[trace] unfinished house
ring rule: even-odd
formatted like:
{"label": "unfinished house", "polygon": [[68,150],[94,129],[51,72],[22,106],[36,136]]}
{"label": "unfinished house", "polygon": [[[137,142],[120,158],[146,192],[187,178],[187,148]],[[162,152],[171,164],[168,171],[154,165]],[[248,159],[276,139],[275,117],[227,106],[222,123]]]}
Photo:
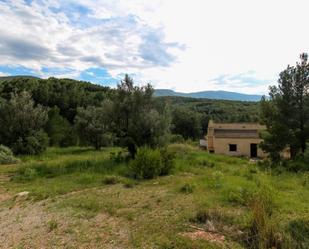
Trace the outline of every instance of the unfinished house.
{"label": "unfinished house", "polygon": [[262,140],[259,135],[259,131],[266,129],[266,127],[255,123],[216,123],[212,121],[209,121],[207,137],[207,147],[208,151],[214,153],[230,155],[239,156],[245,156],[255,158],[259,157],[260,158],[266,157],[266,155],[259,147],[259,145]]}

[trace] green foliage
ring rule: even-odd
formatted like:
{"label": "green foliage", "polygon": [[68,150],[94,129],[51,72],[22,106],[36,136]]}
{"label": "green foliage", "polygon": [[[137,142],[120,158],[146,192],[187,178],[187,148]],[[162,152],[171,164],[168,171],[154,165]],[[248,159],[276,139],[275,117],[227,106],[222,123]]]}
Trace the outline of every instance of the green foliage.
{"label": "green foliage", "polygon": [[309,247],[309,219],[303,218],[305,219],[298,219],[290,221],[288,225],[288,230],[292,238],[296,243],[296,249],[304,249]]}
{"label": "green foliage", "polygon": [[209,180],[209,185],[214,188],[221,188],[223,184],[224,176],[224,175],[221,171],[217,170],[218,171],[214,171],[211,176]]}
{"label": "green foliage", "polygon": [[60,109],[60,114],[71,123],[73,123],[77,110],[77,107],[86,106],[98,106],[109,94],[110,90],[109,88],[85,82],[68,79],[58,79],[56,78],[42,79],[22,77],[23,78],[17,78],[1,82],[0,96],[8,100],[10,99],[12,93],[19,93],[26,91],[30,93],[36,105],[40,105],[52,108],[56,106]]}
{"label": "green foliage", "polygon": [[24,137],[19,137],[15,144],[12,145],[13,150],[17,153],[22,154],[31,154],[29,155],[39,154],[45,151],[48,145],[48,137],[46,133],[40,130],[34,133],[29,136],[22,138]]}
{"label": "green foliage", "polygon": [[228,201],[235,204],[242,205],[247,205],[254,195],[253,190],[251,190],[241,187],[236,188],[238,189],[232,190],[230,191],[228,195]]}
{"label": "green foliage", "polygon": [[111,185],[119,183],[120,181],[119,177],[115,176],[105,176],[102,181],[103,184],[107,185]]}
{"label": "green foliage", "polygon": [[54,230],[57,229],[58,225],[57,221],[53,219],[52,219],[47,222],[48,226],[49,233],[50,232]]}
{"label": "green foliage", "polygon": [[38,154],[45,150],[48,143],[48,136],[43,132],[43,128],[47,120],[47,114],[46,109],[39,105],[35,106],[30,94],[26,92],[21,92],[23,93],[12,95],[10,100],[0,102],[0,127],[8,127],[6,128],[0,129],[0,139],[4,145],[9,147],[17,154]]}
{"label": "green foliage", "polygon": [[108,101],[104,101],[100,107],[89,106],[86,108],[78,108],[76,117],[75,122],[76,127],[79,132],[81,140],[87,145],[92,145],[97,150],[104,146],[108,146],[112,144],[114,136],[111,131],[112,109],[112,103]]}
{"label": "green foliage", "polygon": [[68,120],[60,115],[60,111],[58,107],[53,107],[55,108],[50,109],[48,113],[48,120],[45,126],[45,130],[48,135],[49,139],[49,144],[52,146],[69,146],[76,145],[76,140],[75,138],[75,143],[71,139],[72,143],[69,142],[70,138],[69,139],[71,132],[72,134],[72,128]]}
{"label": "green foliage", "polygon": [[201,124],[201,118],[199,114],[198,113],[187,108],[179,107],[173,109],[172,114],[172,133],[181,135],[183,138],[187,139],[189,138],[196,139],[200,137],[202,129]]}
{"label": "green foliage", "polygon": [[180,144],[185,142],[185,140],[182,135],[178,134],[171,134],[169,140],[170,143],[180,143]]}
{"label": "green foliage", "polygon": [[275,207],[274,202],[274,194],[271,188],[265,186],[262,188],[252,196],[248,204],[248,206],[250,209],[252,217],[251,218],[251,222],[247,236],[246,241],[250,246],[252,248],[262,249],[275,248],[283,248],[283,244],[284,242],[282,237],[283,235],[272,219],[273,212]]}
{"label": "green foliage", "polygon": [[[117,163],[109,157],[112,151],[116,156],[120,148],[106,148],[100,151],[96,151],[90,148],[50,148],[40,155],[22,157],[23,163],[17,166],[0,166],[0,175],[9,173],[15,176],[11,181],[2,181],[1,185],[11,193],[29,191],[29,196],[32,201],[26,203],[31,209],[31,205],[37,206],[36,200],[45,199],[50,219],[54,217],[68,217],[71,229],[77,230],[81,227],[87,231],[97,232],[96,226],[91,226],[99,219],[105,219],[106,212],[110,213],[103,227],[109,229],[119,222],[125,229],[134,223],[134,230],[125,247],[142,248],[152,248],[160,245],[178,248],[204,248],[208,248],[208,241],[200,240],[201,244],[194,244],[184,233],[201,233],[213,226],[214,235],[225,236],[224,246],[232,248],[260,248],[266,244],[270,248],[302,249],[309,247],[303,240],[307,238],[308,200],[309,188],[305,182],[307,174],[286,172],[274,176],[273,171],[258,169],[244,158],[231,158],[227,156],[211,154],[188,145],[175,146],[183,150],[176,154],[176,165],[172,176],[159,178],[151,181],[138,181],[125,177],[129,169],[125,163]],[[207,184],[217,170],[225,174],[219,189]],[[111,184],[115,182],[114,177],[120,180],[121,184],[105,185],[103,181],[106,177]],[[173,244],[176,233],[186,242]],[[201,166],[204,161],[215,164],[214,168]],[[186,192],[191,192],[190,188],[194,187],[191,194],[180,194],[180,189],[183,185]],[[259,180],[259,184],[247,177],[249,173]],[[99,247],[103,243],[95,244],[94,237],[89,237],[95,247]],[[10,199],[1,206],[3,212],[7,212],[6,207]],[[26,176],[32,180],[17,179],[16,176]],[[81,241],[74,237],[72,241],[77,244]],[[119,242],[116,235],[112,242]],[[211,243],[215,248],[222,246]],[[195,224],[188,224],[189,219]],[[231,192],[237,196],[230,197]],[[94,219],[88,219],[99,215]]]}
{"label": "green foliage", "polygon": [[145,146],[155,147],[164,145],[167,141],[169,133],[169,126],[170,124],[169,113],[165,106],[155,106],[153,99],[153,90],[151,85],[140,87],[135,86],[133,81],[127,74],[119,85],[113,97],[113,120],[115,125],[114,130],[121,146],[126,146],[133,159],[135,155],[138,147]]}
{"label": "green foliage", "polygon": [[309,137],[309,96],[308,92],[309,84],[309,71],[308,54],[301,54],[299,63],[294,66],[288,66],[280,75],[278,82],[278,87],[274,86],[270,87],[270,97],[269,101],[264,98],[261,102],[261,118],[267,127],[268,133],[264,134],[264,141],[261,146],[266,151],[270,153],[271,158],[275,161],[280,160],[280,153],[285,147],[289,146],[291,150],[291,156],[294,160],[298,153],[304,154],[306,147],[306,141]]}
{"label": "green foliage", "polygon": [[27,165],[24,167],[19,168],[13,178],[16,181],[27,181],[35,179],[37,177],[43,177],[50,178],[73,173],[78,172],[89,172],[106,173],[112,171],[113,167],[115,166],[113,162],[104,160],[105,161],[96,160],[92,160],[88,160],[74,161],[70,162],[70,161],[63,163],[55,165],[50,165],[43,163],[36,163]]}
{"label": "green foliage", "polygon": [[19,158],[18,160],[16,157],[15,158],[11,150],[7,147],[3,145],[0,145],[0,165],[3,164],[14,164],[19,162]]}
{"label": "green foliage", "polygon": [[135,159],[131,161],[130,166],[130,171],[134,178],[141,179],[151,179],[156,177],[160,175],[162,167],[162,160],[160,152],[158,149],[151,149],[146,147],[142,147],[137,150],[137,153]]}
{"label": "green foliage", "polygon": [[173,107],[183,107],[187,108],[192,111],[199,113],[201,115],[203,135],[207,130],[208,120],[211,119],[217,122],[257,122],[259,119],[259,103],[257,102],[236,101],[222,100],[203,99],[199,99],[180,97],[156,97],[157,101],[162,101],[168,103]]}
{"label": "green foliage", "polygon": [[160,176],[165,175],[166,175],[170,174],[173,169],[175,168],[175,164],[176,154],[168,149],[169,148],[164,148],[160,150],[160,152],[162,164],[160,172]]}
{"label": "green foliage", "polygon": [[130,174],[135,178],[140,179],[151,179],[163,175],[167,175],[171,172],[174,167],[174,160],[175,158],[174,153],[170,152],[165,149],[161,150],[157,149],[152,149],[148,147],[142,147],[138,149],[135,159],[131,161],[129,166],[130,170]]}

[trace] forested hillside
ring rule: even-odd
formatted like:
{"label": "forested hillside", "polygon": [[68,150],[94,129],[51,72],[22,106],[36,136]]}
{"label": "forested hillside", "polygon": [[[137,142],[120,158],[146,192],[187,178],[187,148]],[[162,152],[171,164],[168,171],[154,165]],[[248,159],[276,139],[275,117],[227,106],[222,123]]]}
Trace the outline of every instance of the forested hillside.
{"label": "forested hillside", "polygon": [[[48,135],[51,145],[75,145],[78,141],[76,133],[77,126],[73,124],[79,107],[87,108],[92,106],[96,107],[101,106],[102,102],[115,96],[117,90],[111,88],[80,81],[69,79],[59,79],[55,78],[43,79],[25,76],[19,76],[17,77],[4,77],[0,84],[0,98],[10,100],[13,94],[19,94],[25,91],[31,95],[35,105],[41,105],[48,108],[48,121],[44,128]],[[172,123],[171,128],[172,133],[186,139],[197,139],[206,133],[209,119],[224,122],[254,122],[258,121],[258,102],[253,102],[201,99],[182,97],[156,97],[154,100],[156,106],[168,105]]]}

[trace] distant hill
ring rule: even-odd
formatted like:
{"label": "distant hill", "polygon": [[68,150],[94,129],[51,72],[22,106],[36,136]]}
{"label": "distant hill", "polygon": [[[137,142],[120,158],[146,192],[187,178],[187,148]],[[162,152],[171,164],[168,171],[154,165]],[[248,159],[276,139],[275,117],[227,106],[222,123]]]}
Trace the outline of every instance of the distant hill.
{"label": "distant hill", "polygon": [[227,100],[248,101],[258,101],[261,99],[262,95],[255,95],[243,94],[235,92],[221,91],[205,91],[189,93],[176,92],[172,90],[168,89],[155,89],[155,93],[154,95],[158,97],[161,96],[177,96],[182,97],[199,98],[214,99],[223,100]]}
{"label": "distant hill", "polygon": [[39,79],[38,77],[25,75],[20,75],[18,76],[4,76],[0,77],[0,81],[6,81],[16,79],[22,78],[25,79]]}
{"label": "distant hill", "polygon": [[[172,90],[168,89],[155,89],[155,91],[154,95],[158,97],[165,97],[170,96],[181,97],[185,97],[201,99],[211,99],[224,100],[245,101],[260,101],[262,95],[252,95],[239,93],[235,92],[221,91],[205,91],[188,93],[176,92]],[[20,75],[16,76],[6,76],[0,77],[0,82],[5,81],[7,81],[15,79],[39,79],[38,77],[25,75]]]}

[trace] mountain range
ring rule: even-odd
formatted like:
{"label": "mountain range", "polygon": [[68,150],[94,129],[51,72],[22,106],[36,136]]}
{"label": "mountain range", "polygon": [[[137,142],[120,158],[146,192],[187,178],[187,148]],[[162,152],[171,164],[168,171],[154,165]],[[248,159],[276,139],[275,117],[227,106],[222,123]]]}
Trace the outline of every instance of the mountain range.
{"label": "mountain range", "polygon": [[188,93],[178,92],[168,89],[155,89],[155,91],[154,95],[158,97],[169,96],[189,97],[190,98],[203,98],[212,99],[225,100],[246,101],[260,101],[262,95],[243,94],[241,93],[225,91],[220,91],[222,90],[216,91],[204,91]]}
{"label": "mountain range", "polygon": [[[178,92],[175,91],[170,89],[155,89],[155,91],[154,95],[158,97],[173,96],[186,97],[191,98],[210,99],[225,100],[246,101],[260,101],[262,95],[256,95],[244,94],[235,92],[223,91],[204,91],[188,93]],[[6,80],[10,80],[18,78],[26,78],[30,79],[33,78],[37,78],[38,77],[19,75],[21,76],[8,76],[0,77],[0,82]]]}

